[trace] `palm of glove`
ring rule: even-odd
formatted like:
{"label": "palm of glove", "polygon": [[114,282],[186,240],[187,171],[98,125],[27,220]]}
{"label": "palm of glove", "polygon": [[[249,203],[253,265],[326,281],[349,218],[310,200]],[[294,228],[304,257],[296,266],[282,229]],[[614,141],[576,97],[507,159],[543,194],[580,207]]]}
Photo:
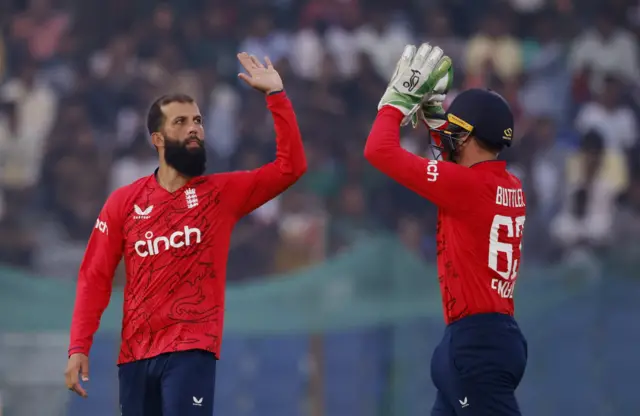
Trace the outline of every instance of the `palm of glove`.
{"label": "palm of glove", "polygon": [[418,125],[420,120],[423,120],[428,128],[439,128],[446,123],[443,117],[445,112],[443,106],[444,101],[453,81],[453,67],[449,67],[447,74],[442,78],[439,81],[431,94],[427,94],[424,96],[419,109],[411,117],[411,121],[414,128]]}
{"label": "palm of glove", "polygon": [[414,118],[417,120],[417,115],[424,103],[433,101],[433,99],[442,96],[441,103],[452,80],[452,66],[451,59],[438,47],[433,47],[427,43],[423,43],[418,49],[413,45],[407,45],[397,65],[393,76],[378,106],[378,110],[385,106],[391,106],[401,111],[405,116],[402,123],[404,125]]}

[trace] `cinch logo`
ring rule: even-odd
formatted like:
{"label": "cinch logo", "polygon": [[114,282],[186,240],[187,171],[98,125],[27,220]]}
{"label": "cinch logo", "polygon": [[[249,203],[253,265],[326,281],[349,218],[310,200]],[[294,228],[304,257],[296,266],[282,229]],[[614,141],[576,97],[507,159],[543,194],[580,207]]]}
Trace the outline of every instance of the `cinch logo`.
{"label": "cinch logo", "polygon": [[167,251],[171,248],[176,248],[187,247],[194,243],[198,245],[201,241],[201,231],[197,228],[190,228],[186,225],[183,231],[177,231],[171,234],[169,237],[161,236],[154,238],[153,232],[149,231],[145,233],[145,240],[140,240],[134,243],[134,247],[137,254],[142,257],[152,256]]}
{"label": "cinch logo", "polygon": [[429,182],[435,182],[437,179],[439,174],[438,171],[438,167],[437,163],[439,163],[435,160],[429,160],[426,167],[428,179]]}
{"label": "cinch logo", "polygon": [[106,222],[104,221],[102,221],[98,218],[97,220],[94,228],[99,230],[101,232],[106,235],[108,235],[108,227]]}

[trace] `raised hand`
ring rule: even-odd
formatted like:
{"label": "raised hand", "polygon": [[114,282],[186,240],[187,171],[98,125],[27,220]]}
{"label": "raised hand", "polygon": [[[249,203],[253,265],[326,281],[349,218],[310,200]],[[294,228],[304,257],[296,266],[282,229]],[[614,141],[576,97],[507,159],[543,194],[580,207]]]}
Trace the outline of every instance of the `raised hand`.
{"label": "raised hand", "polygon": [[242,52],[237,55],[238,60],[247,72],[238,74],[238,77],[252,87],[267,94],[283,90],[283,83],[281,78],[277,71],[274,68],[272,63],[268,57],[264,57],[265,64],[261,63],[255,56],[250,55],[245,52]]}
{"label": "raised hand", "polygon": [[448,77],[451,67],[451,59],[445,55],[442,49],[424,42],[418,49],[412,45],[407,45],[398,63],[394,74],[379,104],[378,110],[385,106],[391,106],[396,108],[404,114],[403,125],[410,121],[419,109],[425,98],[433,94],[436,87],[443,83],[448,84],[444,79]]}

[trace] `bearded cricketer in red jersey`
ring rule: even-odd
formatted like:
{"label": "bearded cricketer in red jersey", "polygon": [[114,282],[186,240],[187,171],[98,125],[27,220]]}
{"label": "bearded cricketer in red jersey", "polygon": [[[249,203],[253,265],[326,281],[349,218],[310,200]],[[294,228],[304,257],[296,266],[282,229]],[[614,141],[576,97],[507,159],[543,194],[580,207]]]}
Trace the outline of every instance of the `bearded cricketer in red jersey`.
{"label": "bearded cricketer in red jersey", "polygon": [[238,76],[252,87],[264,93],[274,120],[277,148],[275,161],[252,171],[242,171],[203,176],[205,161],[203,120],[196,102],[186,95],[161,96],[151,107],[148,117],[148,129],[159,156],[159,167],[156,172],[116,191],[106,201],[89,241],[79,274],[74,312],[72,320],[66,383],[69,389],[84,397],[88,394],[78,378],[87,381],[89,373],[89,351],[102,314],[109,303],[114,272],[123,256],[126,268],[126,278],[121,348],[118,361],[121,414],[125,416],[171,416],[212,415],[213,409],[216,362],[219,358],[223,324],[226,264],[232,230],[238,220],[286,190],[304,174],[307,166],[300,133],[292,106],[283,89],[282,80],[267,57],[264,64],[254,57],[242,53],[237,56],[247,73]]}
{"label": "bearded cricketer in red jersey", "polygon": [[[527,344],[514,318],[513,291],[519,267],[526,206],[520,181],[506,170],[505,163],[497,160],[498,153],[511,143],[513,135],[513,115],[505,99],[492,91],[477,89],[465,91],[456,97],[445,113],[441,107],[452,78],[451,62],[441,49],[424,43],[418,50],[410,45],[405,50],[389,86],[379,105],[379,110],[366,144],[365,157],[379,170],[438,206],[437,261],[446,327],[443,339],[434,352],[431,362],[431,375],[438,392],[432,416],[503,416],[521,415],[514,393],[523,376],[527,359]],[[421,158],[401,148],[399,140],[401,123],[423,119],[429,129],[433,145],[442,153],[433,160]]]}

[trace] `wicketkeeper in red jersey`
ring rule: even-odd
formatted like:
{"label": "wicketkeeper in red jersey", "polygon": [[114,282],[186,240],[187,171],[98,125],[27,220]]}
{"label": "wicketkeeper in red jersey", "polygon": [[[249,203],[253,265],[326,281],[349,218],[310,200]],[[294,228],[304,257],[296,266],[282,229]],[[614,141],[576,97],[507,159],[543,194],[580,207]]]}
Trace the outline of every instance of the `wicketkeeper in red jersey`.
{"label": "wicketkeeper in red jersey", "polygon": [[[514,318],[513,291],[519,269],[523,228],[525,220],[525,201],[520,181],[508,172],[504,162],[496,160],[499,152],[513,140],[513,114],[504,99],[494,92],[478,89],[466,90],[456,97],[445,113],[441,107],[452,78],[451,61],[440,48],[424,44],[416,51],[416,46],[406,46],[395,73],[379,105],[379,111],[366,144],[365,157],[379,170],[438,206],[437,254],[438,270],[446,328],[445,333],[431,360],[431,374],[438,391],[432,416],[508,416],[520,414],[514,393],[524,373],[527,359],[527,344]],[[421,119],[428,125],[433,144],[442,154],[430,161],[402,149],[399,142],[400,125]]]}
{"label": "wicketkeeper in red jersey", "polygon": [[89,241],[79,274],[75,306],[72,321],[66,381],[67,387],[85,398],[87,394],[79,379],[87,382],[89,374],[89,351],[102,314],[109,302],[114,271],[123,256],[126,268],[126,279],[121,347],[118,361],[120,403],[123,416],[169,416],[212,415],[216,361],[219,357],[223,326],[226,266],[231,234],[235,224],[242,217],[283,192],[300,178],[306,170],[306,161],[300,133],[292,106],[284,91],[281,78],[268,59],[264,65],[254,57],[242,53],[237,56],[248,73],[239,75],[247,84],[266,94],[266,103],[274,119],[277,147],[275,161],[254,170],[202,176],[205,166],[203,119],[195,102],[189,96],[175,95],[161,97],[152,105],[148,115],[148,129],[159,156],[159,167],[156,172],[112,193],[104,205]]}

